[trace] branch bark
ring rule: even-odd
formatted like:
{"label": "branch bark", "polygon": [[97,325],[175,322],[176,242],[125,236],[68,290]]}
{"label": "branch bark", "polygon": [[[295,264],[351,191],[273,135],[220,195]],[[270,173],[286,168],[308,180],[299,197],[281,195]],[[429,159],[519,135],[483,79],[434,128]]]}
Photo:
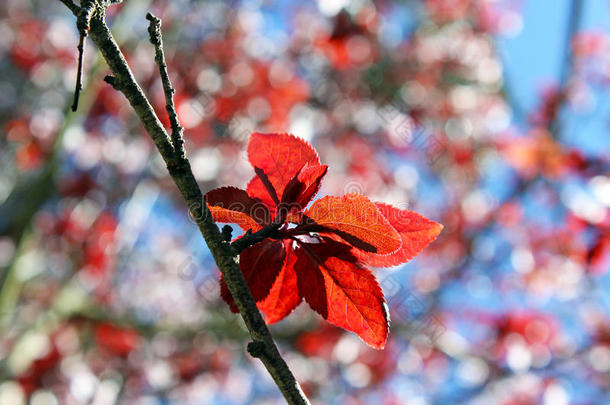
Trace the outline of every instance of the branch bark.
{"label": "branch bark", "polygon": [[183,136],[183,129],[179,122],[174,104],[173,97],[175,90],[172,86],[167,69],[163,48],[161,32],[161,20],[150,13],[147,13],[146,17],[150,22],[148,30],[151,44],[155,47],[155,60],[158,65],[163,87],[166,104],[166,110],[168,114],[172,131],[171,136],[172,143],[176,154],[179,157],[184,155]]}
{"label": "branch bark", "polygon": [[[238,253],[223,236],[213,219],[194,176],[188,160],[182,150],[182,131],[173,107],[173,90],[170,83],[161,46],[160,31],[160,20],[151,15],[149,32],[156,50],[156,59],[160,69],[166,97],[167,108],[172,126],[172,139],[168,134],[153,109],[145,94],[137,83],[123,55],[105,21],[105,11],[110,2],[101,0],[92,0],[94,7],[90,20],[89,36],[99,49],[114,76],[106,77],[105,81],[124,94],[152,139],[165,162],[170,175],[174,181],[186,203],[220,270],[235,301],[252,339],[248,347],[257,349],[247,351],[262,361],[282,393],[288,404],[309,404],[297,381],[281,356],[248,288],[238,263]],[[74,14],[78,15],[82,10],[76,10],[64,0],[60,0],[69,7]]]}
{"label": "branch bark", "polygon": [[82,90],[82,75],[84,54],[86,39],[90,21],[94,8],[94,0],[83,0],[77,15],[77,22],[76,22],[79,33],[79,43],[77,47],[78,53],[78,58],[77,75],[75,87],[73,104],[71,108],[74,113],[77,110],[79,101],[80,93]]}

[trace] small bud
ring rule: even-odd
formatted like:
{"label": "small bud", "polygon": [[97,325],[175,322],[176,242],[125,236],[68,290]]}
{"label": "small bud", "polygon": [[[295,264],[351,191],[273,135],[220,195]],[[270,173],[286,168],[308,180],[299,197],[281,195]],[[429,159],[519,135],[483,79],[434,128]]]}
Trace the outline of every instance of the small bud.
{"label": "small bud", "polygon": [[230,242],[232,238],[232,227],[229,225],[224,225],[222,228],[222,234],[223,240],[227,241],[225,242]]}

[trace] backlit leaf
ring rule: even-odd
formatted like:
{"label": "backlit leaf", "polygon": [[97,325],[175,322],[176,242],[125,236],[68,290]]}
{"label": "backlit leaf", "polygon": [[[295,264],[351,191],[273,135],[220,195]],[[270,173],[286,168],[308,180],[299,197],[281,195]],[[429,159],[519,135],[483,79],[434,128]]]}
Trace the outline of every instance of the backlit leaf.
{"label": "backlit leaf", "polygon": [[442,225],[430,220],[415,212],[408,210],[402,210],[383,203],[374,203],[390,223],[398,232],[402,241],[402,245],[400,249],[394,253],[389,255],[385,255],[373,254],[356,250],[355,255],[361,259],[363,263],[371,266],[380,267],[386,267],[395,266],[406,262],[412,259],[430,243],[435,240],[443,228]]}
{"label": "backlit leaf", "polygon": [[267,206],[260,201],[250,197],[245,191],[234,187],[224,187],[212,190],[205,194],[204,198],[210,210],[215,221],[225,223],[235,223],[245,230],[251,229],[255,231],[259,229],[264,225],[270,222],[271,215]]}
{"label": "backlit leaf", "polygon": [[[286,186],[299,172],[306,165],[315,166],[320,164],[317,153],[309,143],[291,134],[269,134],[253,133],[250,138],[247,149],[248,153],[248,158],[253,167],[261,170],[275,190],[275,194],[280,198],[283,194]],[[248,194],[253,197],[258,198],[268,203],[274,199],[264,198],[261,193],[269,194],[258,175],[258,180],[253,179],[248,186]]]}
{"label": "backlit leaf", "polygon": [[387,337],[389,325],[389,318],[382,292],[375,278],[369,270],[358,265],[356,259],[351,252],[351,246],[333,240],[323,239],[321,243],[300,243],[296,251],[298,256],[296,267],[299,276],[298,280],[299,290],[309,305],[331,323],[356,333],[365,342],[376,349],[384,348]]}
{"label": "backlit leaf", "polygon": [[401,240],[399,234],[390,224],[375,205],[367,197],[357,194],[349,194],[342,197],[327,196],[314,202],[310,208],[304,212],[306,222],[300,230],[308,230],[321,233],[328,232],[334,233],[358,249],[371,253],[384,254],[394,253],[401,247]]}

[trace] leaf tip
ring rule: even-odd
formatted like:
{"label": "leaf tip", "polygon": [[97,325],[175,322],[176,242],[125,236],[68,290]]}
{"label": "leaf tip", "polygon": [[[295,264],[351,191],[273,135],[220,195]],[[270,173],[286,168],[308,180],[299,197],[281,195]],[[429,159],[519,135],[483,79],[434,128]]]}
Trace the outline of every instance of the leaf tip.
{"label": "leaf tip", "polygon": [[433,223],[431,231],[432,241],[436,239],[444,229],[444,225],[443,224],[432,221]]}

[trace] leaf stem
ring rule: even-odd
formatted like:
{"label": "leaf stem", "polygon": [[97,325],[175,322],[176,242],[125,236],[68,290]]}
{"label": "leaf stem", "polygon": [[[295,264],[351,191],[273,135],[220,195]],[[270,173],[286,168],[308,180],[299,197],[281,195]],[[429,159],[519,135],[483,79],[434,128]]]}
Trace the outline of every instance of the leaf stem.
{"label": "leaf stem", "polygon": [[273,223],[275,224],[268,225],[253,233],[249,230],[244,236],[234,241],[231,246],[236,253],[241,253],[242,251],[255,244],[258,243],[267,238],[272,237],[277,234],[279,227],[283,224],[277,224]]}
{"label": "leaf stem", "polygon": [[79,43],[77,47],[78,53],[78,60],[77,75],[76,79],[73,104],[72,104],[71,109],[74,113],[78,107],[80,93],[82,90],[82,78],[83,62],[85,46],[85,38],[87,37],[87,33],[89,29],[89,25],[94,8],[94,0],[84,0],[81,7],[79,9],[77,15],[77,28],[79,32]]}

